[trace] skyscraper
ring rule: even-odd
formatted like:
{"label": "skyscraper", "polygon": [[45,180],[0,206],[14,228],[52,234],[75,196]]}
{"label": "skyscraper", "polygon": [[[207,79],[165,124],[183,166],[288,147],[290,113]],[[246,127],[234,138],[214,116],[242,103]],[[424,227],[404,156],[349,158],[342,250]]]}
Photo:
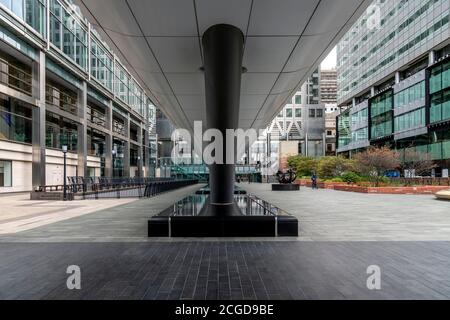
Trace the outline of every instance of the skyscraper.
{"label": "skyscraper", "polygon": [[448,176],[450,154],[450,93],[449,28],[449,2],[445,0],[434,0],[428,1],[412,0],[392,1],[376,0],[366,13],[362,15],[359,19],[338,44],[337,52],[338,58],[338,104],[342,111],[338,121],[338,153],[349,155],[371,145],[379,146],[386,145],[396,149],[404,157],[406,149],[428,154],[440,165],[432,174]]}

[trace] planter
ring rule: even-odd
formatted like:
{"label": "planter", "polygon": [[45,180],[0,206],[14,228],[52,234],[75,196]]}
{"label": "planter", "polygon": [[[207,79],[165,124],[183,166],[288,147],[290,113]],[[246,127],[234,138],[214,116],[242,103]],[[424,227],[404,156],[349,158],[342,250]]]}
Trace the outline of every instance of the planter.
{"label": "planter", "polygon": [[[404,186],[406,187],[398,186],[388,186],[378,187],[360,186],[352,184],[341,183],[327,182],[318,182],[318,187],[323,189],[327,189],[341,191],[361,193],[374,194],[414,194],[419,195],[434,194],[440,191],[447,190],[450,188],[447,186]],[[296,180],[296,183],[306,187],[312,187],[312,181],[304,179]]]}

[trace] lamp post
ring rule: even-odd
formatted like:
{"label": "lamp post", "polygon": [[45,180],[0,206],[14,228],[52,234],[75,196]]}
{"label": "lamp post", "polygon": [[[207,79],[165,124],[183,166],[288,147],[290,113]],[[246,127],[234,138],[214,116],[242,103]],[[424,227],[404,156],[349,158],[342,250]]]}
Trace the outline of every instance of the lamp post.
{"label": "lamp post", "polygon": [[66,172],[67,174],[66,167],[66,161],[67,157],[66,157],[68,149],[67,145],[63,145],[62,147],[62,151],[64,156],[63,175],[63,200],[66,201],[67,201],[67,183]]}

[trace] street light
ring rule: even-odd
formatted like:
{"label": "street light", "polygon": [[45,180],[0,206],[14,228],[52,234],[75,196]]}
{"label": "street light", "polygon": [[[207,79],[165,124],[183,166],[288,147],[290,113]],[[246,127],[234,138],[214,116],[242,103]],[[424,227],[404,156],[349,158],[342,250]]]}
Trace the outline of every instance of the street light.
{"label": "street light", "polygon": [[63,200],[66,201],[67,201],[67,184],[66,179],[67,181],[66,174],[66,157],[68,149],[67,145],[63,145],[62,147],[62,151],[64,156],[63,176]]}

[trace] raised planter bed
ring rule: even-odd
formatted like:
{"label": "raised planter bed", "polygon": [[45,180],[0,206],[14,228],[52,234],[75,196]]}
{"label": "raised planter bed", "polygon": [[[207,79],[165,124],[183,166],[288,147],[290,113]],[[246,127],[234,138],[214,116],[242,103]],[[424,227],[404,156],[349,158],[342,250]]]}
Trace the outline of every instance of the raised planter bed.
{"label": "raised planter bed", "polygon": [[[327,189],[341,191],[361,193],[374,194],[417,194],[415,195],[424,194],[422,195],[430,194],[434,194],[440,191],[449,189],[449,186],[404,186],[406,187],[398,186],[391,186],[375,187],[361,186],[349,184],[342,183],[324,182],[318,182],[318,187],[323,189]],[[312,185],[311,181],[303,179],[301,179],[296,182],[302,186],[311,187]]]}

